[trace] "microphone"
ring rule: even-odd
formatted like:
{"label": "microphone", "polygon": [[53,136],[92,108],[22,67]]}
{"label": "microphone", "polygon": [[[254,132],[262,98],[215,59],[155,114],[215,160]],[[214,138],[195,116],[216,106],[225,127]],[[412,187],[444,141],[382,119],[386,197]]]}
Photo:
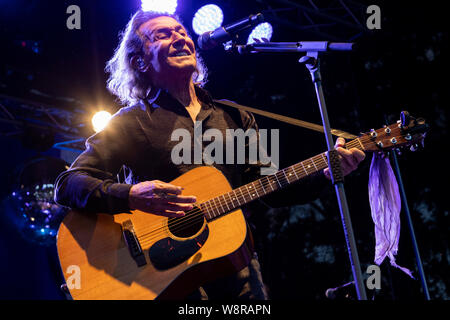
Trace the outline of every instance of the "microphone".
{"label": "microphone", "polygon": [[264,21],[264,16],[260,13],[255,15],[251,15],[248,17],[228,25],[224,27],[219,27],[213,31],[209,31],[204,33],[200,35],[197,42],[200,49],[204,50],[208,50],[213,48],[220,44],[228,41],[235,35],[241,31],[247,28],[252,27]]}

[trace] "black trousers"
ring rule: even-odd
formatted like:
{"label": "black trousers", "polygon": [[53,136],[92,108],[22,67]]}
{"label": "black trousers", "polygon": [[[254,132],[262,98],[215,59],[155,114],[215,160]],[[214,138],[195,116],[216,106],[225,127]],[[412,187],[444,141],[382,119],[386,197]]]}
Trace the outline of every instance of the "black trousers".
{"label": "black trousers", "polygon": [[236,273],[216,280],[200,287],[187,297],[187,300],[222,300],[226,299],[241,300],[268,300],[269,298],[262,278],[259,261],[256,252],[247,267]]}

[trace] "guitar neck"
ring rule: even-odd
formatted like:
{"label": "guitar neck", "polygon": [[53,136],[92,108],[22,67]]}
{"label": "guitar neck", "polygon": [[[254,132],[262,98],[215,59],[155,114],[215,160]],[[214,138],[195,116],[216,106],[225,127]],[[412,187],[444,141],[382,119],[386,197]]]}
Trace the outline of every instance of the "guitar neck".
{"label": "guitar neck", "polygon": [[[282,189],[294,183],[328,167],[328,162],[326,152],[320,154],[276,172],[275,174],[269,175],[247,184],[214,198],[200,204],[201,209],[205,212],[205,216],[208,221],[216,218],[224,214],[232,211],[248,203],[271,193]],[[364,151],[364,147],[360,139],[357,138],[345,144],[345,149],[356,148]]]}

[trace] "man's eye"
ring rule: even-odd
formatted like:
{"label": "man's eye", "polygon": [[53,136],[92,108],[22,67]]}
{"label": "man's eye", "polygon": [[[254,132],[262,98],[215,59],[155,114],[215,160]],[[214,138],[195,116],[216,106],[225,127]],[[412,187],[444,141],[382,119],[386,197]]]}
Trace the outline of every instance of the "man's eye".
{"label": "man's eye", "polygon": [[165,33],[159,33],[157,34],[156,34],[155,38],[159,40],[162,39],[166,39],[170,37],[169,34]]}

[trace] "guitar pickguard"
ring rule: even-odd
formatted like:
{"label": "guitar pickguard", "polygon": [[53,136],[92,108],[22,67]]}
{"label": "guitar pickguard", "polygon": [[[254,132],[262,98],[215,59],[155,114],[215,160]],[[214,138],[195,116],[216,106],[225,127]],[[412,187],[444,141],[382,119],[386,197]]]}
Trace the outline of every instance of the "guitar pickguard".
{"label": "guitar pickguard", "polygon": [[208,225],[206,223],[205,229],[195,238],[184,240],[176,240],[169,237],[160,240],[154,243],[149,249],[149,258],[154,267],[158,270],[167,270],[187,260],[199,250],[205,243],[209,235]]}

